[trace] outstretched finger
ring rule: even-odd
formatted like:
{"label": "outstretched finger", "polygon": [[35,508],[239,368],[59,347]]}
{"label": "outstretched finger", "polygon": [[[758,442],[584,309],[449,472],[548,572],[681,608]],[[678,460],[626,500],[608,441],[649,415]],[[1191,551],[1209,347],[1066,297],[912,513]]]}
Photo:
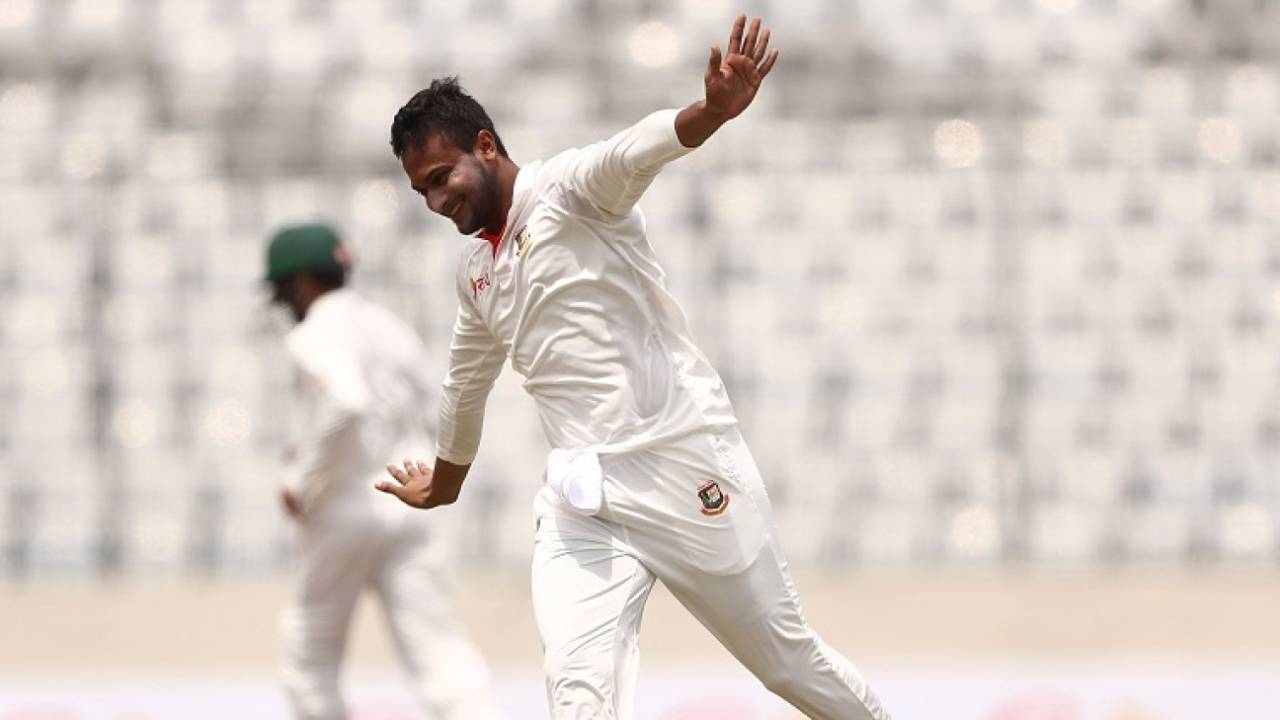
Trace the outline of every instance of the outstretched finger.
{"label": "outstretched finger", "polygon": [[746,14],[740,14],[735,20],[732,28],[728,46],[725,52],[730,55],[734,54],[741,53],[742,35],[746,20]]}
{"label": "outstretched finger", "polygon": [[403,465],[405,470],[408,475],[415,475],[418,471],[417,467],[413,460],[406,458],[403,461]]}
{"label": "outstretched finger", "polygon": [[419,461],[417,464],[417,468],[420,473],[424,475],[428,474],[430,471],[430,467],[424,462]]}
{"label": "outstretched finger", "polygon": [[759,66],[759,76],[762,79],[768,74],[776,62],[779,56],[779,51],[776,49],[769,54],[764,63]]}
{"label": "outstretched finger", "polygon": [[754,57],[756,43],[760,31],[761,19],[758,17],[751,21],[748,31],[741,50],[741,53],[749,57]]}
{"label": "outstretched finger", "polygon": [[770,32],[768,28],[764,28],[755,49],[755,51],[752,55],[752,59],[758,66],[764,58],[767,50],[770,36]]}
{"label": "outstretched finger", "polygon": [[713,45],[710,52],[710,56],[707,70],[708,74],[713,75],[718,74],[722,59],[721,51],[718,45]]}
{"label": "outstretched finger", "polygon": [[404,485],[408,480],[408,474],[393,464],[389,464],[385,467],[388,472],[400,485]]}
{"label": "outstretched finger", "polygon": [[404,499],[402,493],[404,490],[402,486],[388,481],[380,481],[374,484],[374,488],[382,492],[393,495],[402,500]]}

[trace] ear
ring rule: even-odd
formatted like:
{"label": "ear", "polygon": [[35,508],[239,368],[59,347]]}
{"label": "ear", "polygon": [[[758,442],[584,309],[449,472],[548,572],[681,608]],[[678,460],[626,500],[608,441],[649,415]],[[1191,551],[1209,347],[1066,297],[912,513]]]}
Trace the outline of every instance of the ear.
{"label": "ear", "polygon": [[492,160],[497,158],[499,154],[497,145],[497,141],[493,133],[486,129],[481,129],[477,135],[474,150],[478,157],[485,160]]}
{"label": "ear", "polygon": [[346,243],[338,243],[333,250],[333,257],[337,264],[344,269],[349,269],[352,265],[352,254]]}

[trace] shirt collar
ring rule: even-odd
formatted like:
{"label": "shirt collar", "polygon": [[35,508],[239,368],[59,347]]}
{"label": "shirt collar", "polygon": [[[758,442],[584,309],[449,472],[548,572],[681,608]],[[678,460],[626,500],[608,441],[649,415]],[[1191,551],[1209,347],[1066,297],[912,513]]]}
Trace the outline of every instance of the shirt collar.
{"label": "shirt collar", "polygon": [[502,237],[505,233],[506,225],[497,233],[493,233],[486,231],[481,231],[477,236],[486,241],[491,245],[493,257],[496,258]]}
{"label": "shirt collar", "polygon": [[503,227],[497,234],[481,230],[476,236],[486,241],[491,245],[493,258],[496,258],[504,235],[511,222],[511,218],[516,216],[520,211],[525,195],[532,189],[537,170],[541,164],[539,160],[521,167],[518,171],[513,190],[512,204]]}
{"label": "shirt collar", "polygon": [[323,314],[337,307],[347,298],[351,295],[351,291],[345,287],[340,287],[328,291],[322,294],[313,301],[307,310],[306,317],[304,321],[313,319],[318,314]]}

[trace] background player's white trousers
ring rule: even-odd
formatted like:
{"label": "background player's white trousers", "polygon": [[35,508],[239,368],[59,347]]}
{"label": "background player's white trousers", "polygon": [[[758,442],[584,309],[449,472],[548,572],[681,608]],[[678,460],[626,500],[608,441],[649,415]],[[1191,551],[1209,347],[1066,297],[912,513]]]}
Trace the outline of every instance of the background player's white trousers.
{"label": "background player's white trousers", "polygon": [[[537,518],[532,574],[534,612],[544,647],[548,697],[555,720],[631,719],[638,666],[638,635],[643,608],[655,579],[660,579],[672,593],[726,648],[771,690],[811,717],[826,720],[886,720],[890,719],[851,662],[825,644],[807,625],[777,540],[770,503],[755,463],[736,429],[722,434],[696,434],[660,447],[601,458],[604,475],[604,506],[596,516],[579,514],[545,486],[534,501]],[[719,514],[706,514],[698,490],[713,481],[729,502]]]}
{"label": "background player's white trousers", "polygon": [[329,720],[348,717],[339,689],[341,661],[352,614],[358,598],[366,587],[376,593],[399,656],[432,720],[489,720],[499,716],[488,694],[488,672],[484,662],[453,615],[446,593],[441,565],[433,556],[431,539],[427,537],[425,513],[396,522],[371,517],[313,522],[303,526],[299,540],[300,566],[293,597],[281,614],[284,679],[296,718]]}

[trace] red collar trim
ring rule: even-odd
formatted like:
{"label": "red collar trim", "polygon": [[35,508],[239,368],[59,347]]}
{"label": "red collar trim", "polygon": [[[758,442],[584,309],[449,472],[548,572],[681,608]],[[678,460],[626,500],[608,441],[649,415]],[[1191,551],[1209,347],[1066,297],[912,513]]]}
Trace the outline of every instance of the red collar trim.
{"label": "red collar trim", "polygon": [[479,237],[485,240],[491,244],[493,257],[496,258],[501,240],[502,237],[505,232],[505,226],[497,234],[484,231],[479,232]]}

